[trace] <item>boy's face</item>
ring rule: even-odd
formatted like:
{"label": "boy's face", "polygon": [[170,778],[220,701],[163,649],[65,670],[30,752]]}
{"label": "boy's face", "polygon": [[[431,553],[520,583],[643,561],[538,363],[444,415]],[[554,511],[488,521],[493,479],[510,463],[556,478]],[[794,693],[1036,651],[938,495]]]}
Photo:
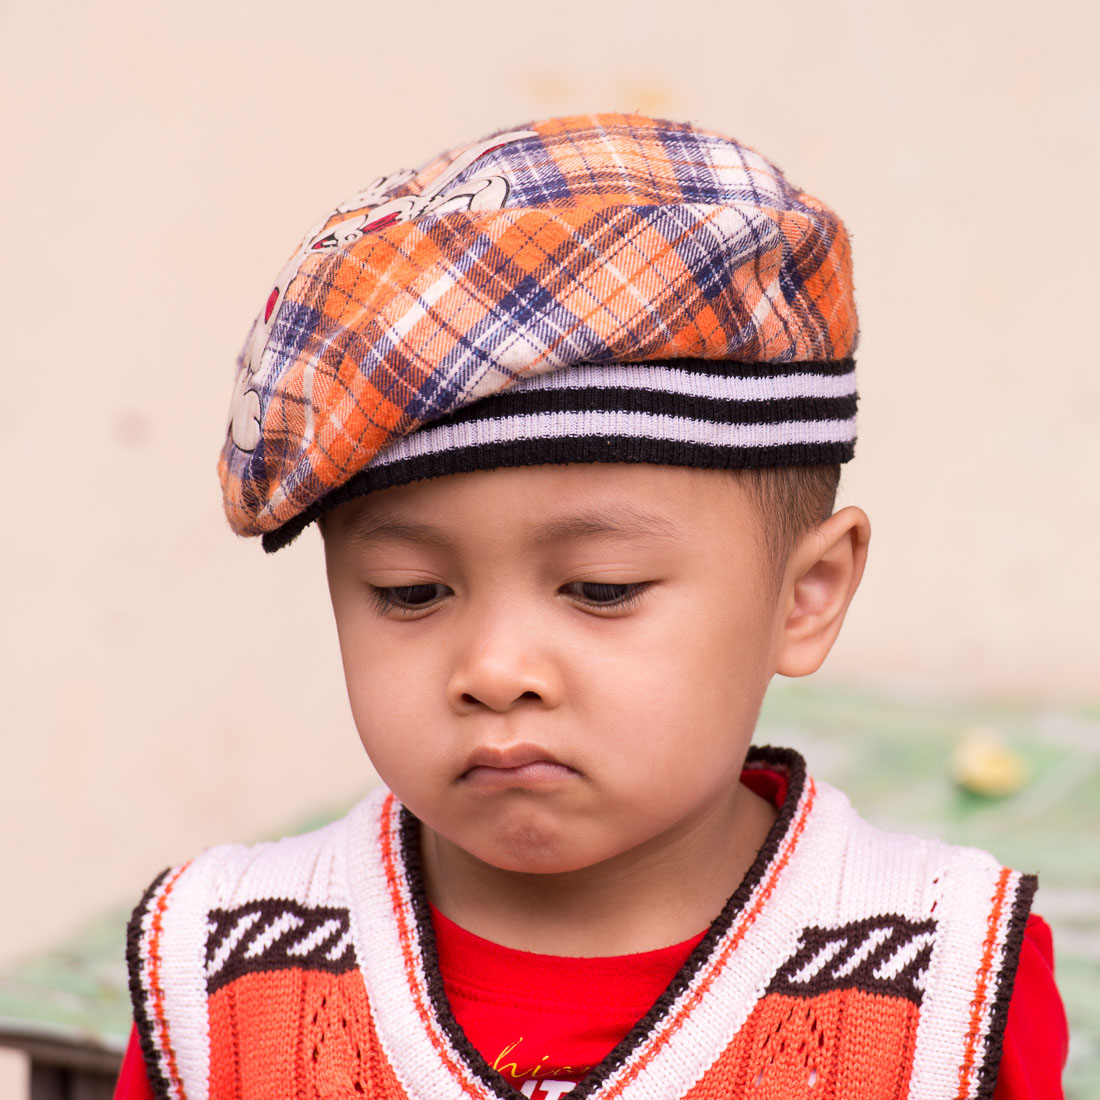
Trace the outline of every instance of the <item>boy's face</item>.
{"label": "boy's face", "polygon": [[767,684],[775,670],[782,620],[772,569],[760,546],[758,510],[731,476],[720,472],[658,466],[577,464],[459,474],[379,492],[337,508],[324,522],[328,574],[352,710],[364,746],[382,779],[427,827],[477,859],[502,870],[551,873],[592,866],[634,849],[644,851],[727,812]]}

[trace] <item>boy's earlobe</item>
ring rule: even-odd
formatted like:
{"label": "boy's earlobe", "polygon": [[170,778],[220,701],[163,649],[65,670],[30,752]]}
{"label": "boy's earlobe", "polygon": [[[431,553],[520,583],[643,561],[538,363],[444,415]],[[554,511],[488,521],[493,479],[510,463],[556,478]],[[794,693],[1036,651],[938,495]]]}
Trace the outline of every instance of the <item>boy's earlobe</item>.
{"label": "boy's earlobe", "polygon": [[804,536],[790,557],[782,588],[781,607],[784,617],[781,623],[776,665],[776,672],[791,677],[808,675],[820,667],[837,637],[849,604],[860,582],[865,564],[870,536],[870,521],[861,509],[849,506],[840,510]]}

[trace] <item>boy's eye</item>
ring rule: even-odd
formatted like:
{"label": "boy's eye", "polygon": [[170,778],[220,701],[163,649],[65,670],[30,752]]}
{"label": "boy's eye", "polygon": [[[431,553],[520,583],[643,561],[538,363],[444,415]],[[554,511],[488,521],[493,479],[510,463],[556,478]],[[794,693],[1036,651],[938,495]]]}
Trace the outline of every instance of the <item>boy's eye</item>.
{"label": "boy's eye", "polygon": [[639,583],[627,584],[617,584],[598,582],[574,582],[563,587],[562,591],[590,605],[606,608],[622,608],[634,604],[648,585]]}
{"label": "boy's eye", "polygon": [[372,595],[382,610],[415,610],[428,606],[450,593],[450,589],[446,586],[438,583],[424,583],[412,585],[385,587],[372,586]]}

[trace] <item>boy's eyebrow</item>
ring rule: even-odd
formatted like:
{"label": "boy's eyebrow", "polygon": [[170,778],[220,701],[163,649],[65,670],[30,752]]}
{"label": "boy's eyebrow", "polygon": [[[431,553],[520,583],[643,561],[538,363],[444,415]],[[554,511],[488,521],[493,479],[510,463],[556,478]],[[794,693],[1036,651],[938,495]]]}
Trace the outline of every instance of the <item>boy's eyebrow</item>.
{"label": "boy's eyebrow", "polygon": [[357,544],[364,544],[380,539],[392,539],[425,544],[436,548],[445,549],[451,545],[451,541],[441,529],[427,524],[397,521],[384,516],[372,516],[368,514],[357,514],[347,520],[346,533],[350,540]]}
{"label": "boy's eyebrow", "polygon": [[[535,545],[545,545],[601,536],[627,539],[672,538],[676,536],[676,526],[661,516],[637,511],[627,506],[620,506],[610,510],[603,510],[568,516],[538,525],[534,529],[532,541]],[[418,543],[441,549],[451,547],[452,541],[445,529],[429,524],[404,521],[367,513],[356,515],[347,520],[346,533],[354,543],[364,544],[380,539],[392,539]]]}
{"label": "boy's eyebrow", "polygon": [[640,512],[626,506],[621,506],[609,511],[603,510],[566,517],[538,526],[534,541],[540,545],[592,537],[605,536],[636,539],[657,538],[673,538],[676,533],[676,526],[660,515]]}

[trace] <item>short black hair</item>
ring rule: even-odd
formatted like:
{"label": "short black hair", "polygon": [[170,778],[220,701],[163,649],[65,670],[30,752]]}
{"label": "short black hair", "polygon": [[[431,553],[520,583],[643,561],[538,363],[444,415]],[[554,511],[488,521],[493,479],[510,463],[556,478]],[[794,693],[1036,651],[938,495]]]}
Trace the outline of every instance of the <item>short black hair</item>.
{"label": "short black hair", "polygon": [[822,522],[832,514],[840,477],[840,464],[819,464],[749,468],[734,471],[737,480],[748,493],[760,510],[763,547],[780,575],[790,552],[804,533]]}

